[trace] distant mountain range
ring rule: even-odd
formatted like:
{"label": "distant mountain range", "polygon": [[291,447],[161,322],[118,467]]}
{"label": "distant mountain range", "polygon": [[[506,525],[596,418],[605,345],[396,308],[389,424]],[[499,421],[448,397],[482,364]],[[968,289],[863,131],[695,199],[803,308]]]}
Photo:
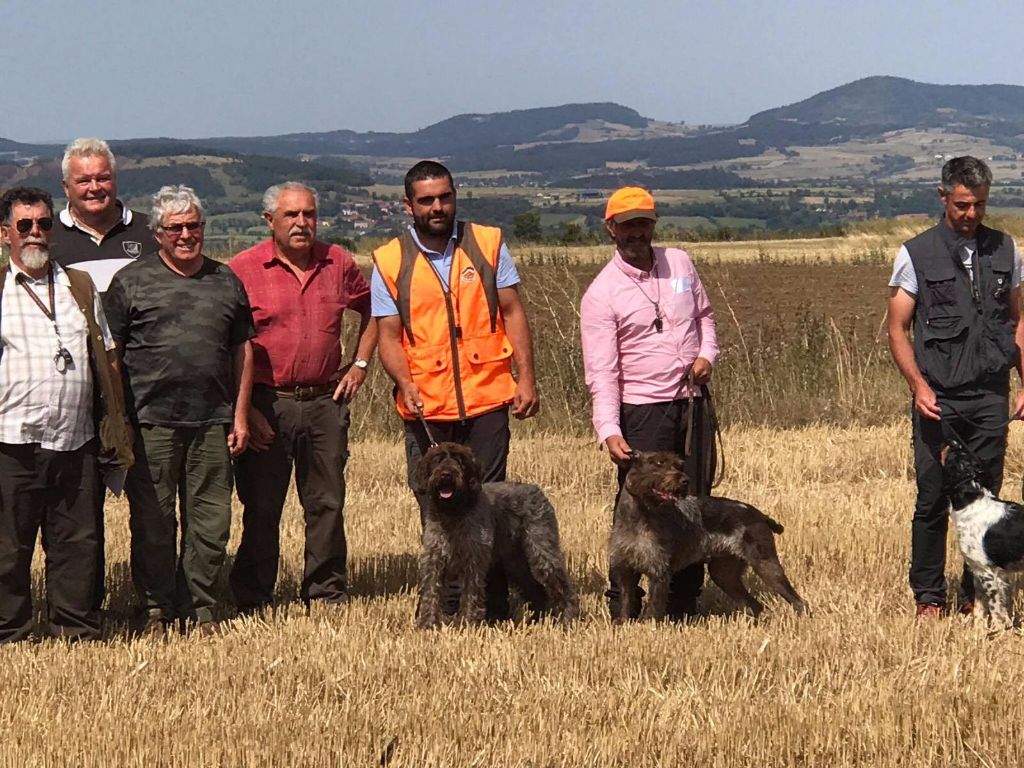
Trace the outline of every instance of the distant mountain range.
{"label": "distant mountain range", "polygon": [[[641,182],[666,186],[744,187],[753,183],[744,172],[755,160],[776,153],[788,158],[801,148],[888,141],[894,131],[925,131],[971,136],[1012,153],[1024,152],[1024,87],[1011,85],[936,85],[883,76],[865,78],[815,95],[800,102],[753,114],[743,125],[701,126],[654,121],[627,107],[611,103],[576,104],[489,114],[462,114],[410,133],[359,132],[340,130],[256,137],[214,137],[199,139],[148,138],[111,142],[118,156],[139,161],[177,156],[179,166],[193,156],[200,167],[214,156],[232,173],[213,177],[229,187],[262,182],[277,172],[314,178],[339,186],[366,186],[374,180],[396,181],[403,163],[385,162],[389,158],[441,158],[457,172],[504,172],[511,176],[529,174],[538,182],[585,187],[589,179],[600,180],[599,186],[613,186],[624,173]],[[62,146],[21,143],[0,138],[0,182],[34,175],[31,170],[14,173],[9,167],[40,165],[43,180],[53,176],[52,159],[60,156]],[[907,172],[915,160],[883,147],[859,172],[870,178]],[[230,164],[261,164],[255,179],[248,179]],[[764,170],[757,182],[770,178]]]}

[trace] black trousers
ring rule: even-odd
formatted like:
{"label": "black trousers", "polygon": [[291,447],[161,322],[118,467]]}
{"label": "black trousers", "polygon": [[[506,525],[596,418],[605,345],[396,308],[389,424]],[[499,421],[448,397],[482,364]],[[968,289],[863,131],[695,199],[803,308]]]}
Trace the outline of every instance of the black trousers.
{"label": "black trousers", "polygon": [[[407,481],[415,496],[420,509],[422,525],[428,501],[427,494],[417,487],[414,478],[415,466],[430,447],[430,436],[437,442],[455,442],[469,447],[481,464],[484,483],[505,481],[510,440],[509,415],[508,406],[462,421],[429,421],[429,438],[419,421],[405,422],[405,442],[407,462]],[[487,620],[504,620],[510,617],[511,611],[508,596],[508,580],[500,566],[495,566],[489,571],[486,582]],[[457,583],[449,583],[445,591],[445,611],[449,614],[457,613],[459,604],[459,591]]]}
{"label": "black trousers", "polygon": [[[667,451],[683,455],[690,404],[688,400],[677,400],[668,402],[636,405],[622,404],[620,412],[620,426],[623,437],[633,450],[646,451]],[[697,611],[697,602],[704,580],[704,563],[697,563],[675,573],[671,579],[667,610],[670,617],[677,619]],[[693,495],[702,495],[710,491],[704,476],[704,452],[707,448],[703,443],[704,425],[702,401],[694,399],[693,435],[691,442],[691,455],[685,458],[684,467],[690,483],[689,491]],[[611,585],[606,593],[612,617],[619,615],[620,591]],[[618,488],[615,501],[615,508],[628,470],[620,467],[617,474]],[[638,598],[633,604],[639,606],[642,591],[638,586]]]}
{"label": "black trousers", "polygon": [[39,444],[0,444],[0,643],[22,640],[30,634],[32,627],[31,578],[30,571],[33,552],[40,529],[45,559],[47,614],[51,634],[72,639],[93,639],[100,635],[100,617],[95,605],[97,551],[100,544],[95,506],[97,497],[96,442],[94,438],[75,451],[55,451],[41,448]]}
{"label": "black trousers", "polygon": [[[911,557],[909,580],[916,602],[946,606],[945,566],[949,500],[942,490],[942,471],[939,454],[944,438],[955,436],[949,427],[966,442],[968,447],[981,461],[985,472],[984,485],[997,496],[1002,484],[1009,404],[1007,390],[1001,390],[965,397],[954,397],[937,393],[943,416],[942,422],[925,419],[912,409],[912,434],[917,494],[912,524]],[[973,575],[965,563],[957,597],[961,605],[974,599]],[[974,427],[962,416],[980,426]]]}
{"label": "black trousers", "polygon": [[282,397],[266,386],[253,389],[253,404],[267,419],[276,436],[267,450],[260,452],[249,449],[236,459],[235,472],[237,493],[244,507],[242,538],[230,576],[230,584],[239,608],[247,611],[270,604],[278,574],[280,555],[280,520],[294,465],[296,487],[305,518],[305,554],[300,596],[305,603],[315,600],[337,603],[347,601],[347,543],[344,525],[345,483],[344,472],[348,457],[349,413],[347,403],[334,401],[330,394],[303,401]]}

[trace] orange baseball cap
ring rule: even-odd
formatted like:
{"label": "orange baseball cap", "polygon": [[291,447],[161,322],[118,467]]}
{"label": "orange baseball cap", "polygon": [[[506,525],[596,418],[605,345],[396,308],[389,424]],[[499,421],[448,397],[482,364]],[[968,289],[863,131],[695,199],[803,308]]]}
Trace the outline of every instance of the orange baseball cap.
{"label": "orange baseball cap", "polygon": [[638,218],[657,219],[654,197],[646,190],[639,187],[623,187],[612,194],[607,203],[605,214],[605,221],[612,221],[619,223]]}

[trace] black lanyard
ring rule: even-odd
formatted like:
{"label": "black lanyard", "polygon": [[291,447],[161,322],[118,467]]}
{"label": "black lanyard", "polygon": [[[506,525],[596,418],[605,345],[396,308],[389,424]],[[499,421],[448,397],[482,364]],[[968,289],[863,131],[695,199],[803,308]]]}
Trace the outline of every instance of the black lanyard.
{"label": "black lanyard", "polygon": [[55,309],[55,291],[53,269],[51,264],[47,274],[48,280],[48,290],[49,308],[46,307],[35,292],[28,285],[28,278],[25,273],[19,273],[16,277],[16,281],[27,293],[34,302],[54,326],[55,332],[57,332],[57,327]]}
{"label": "black lanyard", "polygon": [[18,273],[15,280],[28,294],[33,301],[43,313],[52,323],[57,340],[57,351],[54,357],[54,362],[58,373],[64,373],[72,365],[73,359],[70,353],[62,343],[56,317],[55,289],[54,272],[52,264],[48,268],[48,292],[49,308],[44,304],[35,292],[28,286],[28,277],[23,273]]}

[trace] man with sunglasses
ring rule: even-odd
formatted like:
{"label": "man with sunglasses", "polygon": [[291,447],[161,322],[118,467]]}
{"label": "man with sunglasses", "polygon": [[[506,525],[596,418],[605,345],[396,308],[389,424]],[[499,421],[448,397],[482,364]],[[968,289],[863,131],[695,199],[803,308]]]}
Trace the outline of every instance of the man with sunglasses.
{"label": "man with sunglasses", "polygon": [[98,480],[94,388],[101,390],[112,424],[124,431],[119,372],[113,344],[98,297],[87,275],[64,270],[49,258],[49,235],[54,224],[51,195],[37,188],[17,187],[0,197],[0,239],[9,247],[10,265],[0,271],[0,643],[25,639],[32,630],[31,580],[30,569],[35,542],[41,528],[46,561],[47,617],[51,635],[74,640],[98,638],[100,619],[95,597],[101,540],[99,519],[96,510]]}
{"label": "man with sunglasses", "polygon": [[149,235],[148,218],[145,214],[132,210],[117,198],[116,160],[107,143],[99,138],[77,138],[67,146],[62,161],[63,186],[68,203],[60,213],[50,237],[54,261],[65,267],[72,267],[88,272],[100,293],[106,291],[113,276],[118,270],[154,249]]}
{"label": "man with sunglasses", "polygon": [[[171,185],[157,191],[150,220],[159,250],[155,257],[138,260],[116,273],[104,300],[113,338],[122,352],[130,407],[137,425],[136,462],[125,482],[130,511],[132,577],[144,614],[144,633],[160,636],[177,620],[203,634],[214,633],[218,607],[217,585],[225,558],[231,516],[232,458],[244,451],[248,441],[247,417],[252,377],[252,352],[249,340],[254,334],[248,299],[238,278],[226,266],[203,255],[204,219],[202,204],[191,188]],[[179,554],[176,506],[181,495],[181,550]]]}

